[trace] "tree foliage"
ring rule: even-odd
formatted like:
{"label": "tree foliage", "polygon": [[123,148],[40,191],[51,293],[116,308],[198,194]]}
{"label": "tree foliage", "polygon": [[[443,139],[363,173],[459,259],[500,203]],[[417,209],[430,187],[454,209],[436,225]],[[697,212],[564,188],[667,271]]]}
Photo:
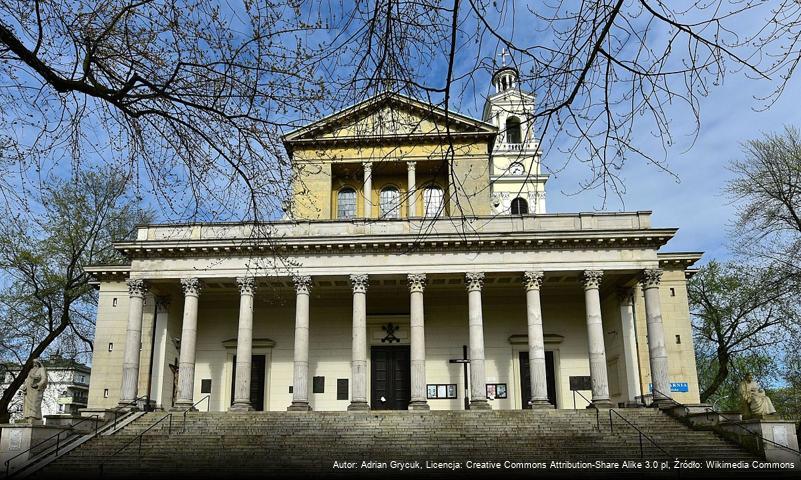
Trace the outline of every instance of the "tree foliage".
{"label": "tree foliage", "polygon": [[786,271],[797,280],[801,274],[801,132],[792,127],[786,127],[782,133],[768,133],[763,138],[750,140],[745,145],[745,157],[731,163],[731,170],[736,176],[728,185],[727,193],[738,206],[738,217],[735,225],[737,242],[741,252]]}
{"label": "tree foliage", "polygon": [[714,397],[725,384],[728,390],[738,378],[732,378],[733,374],[741,377],[744,368],[757,367],[756,374],[770,371],[770,361],[779,359],[785,350],[788,331],[801,323],[801,315],[793,282],[780,270],[768,267],[754,266],[741,263],[722,263],[711,261],[689,280],[688,291],[696,350],[702,384],[701,401],[705,402]]}
{"label": "tree foliage", "polygon": [[19,374],[0,397],[0,422],[8,418],[9,403],[27,375],[33,360],[48,351],[60,349],[61,353],[74,356],[90,349],[94,325],[95,293],[85,266],[96,264],[120,263],[123,259],[111,246],[112,241],[127,236],[135,224],[147,220],[150,214],[140,210],[135,199],[127,193],[129,179],[110,168],[82,173],[69,181],[54,180],[45,184],[36,202],[31,201],[26,205],[33,210],[27,215],[14,216],[5,211],[5,220],[0,227],[0,271],[5,284],[0,294],[0,351],[4,361],[9,361],[22,367]]}

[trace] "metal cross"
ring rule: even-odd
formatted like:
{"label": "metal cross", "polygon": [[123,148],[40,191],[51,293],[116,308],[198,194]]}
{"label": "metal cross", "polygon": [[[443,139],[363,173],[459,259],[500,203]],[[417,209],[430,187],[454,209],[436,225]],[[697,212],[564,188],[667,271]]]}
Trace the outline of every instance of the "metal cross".
{"label": "metal cross", "polygon": [[506,66],[506,57],[507,55],[512,56],[505,50],[507,49],[503,48],[501,54],[498,54],[498,56],[501,56],[502,60],[502,65],[505,66]]}

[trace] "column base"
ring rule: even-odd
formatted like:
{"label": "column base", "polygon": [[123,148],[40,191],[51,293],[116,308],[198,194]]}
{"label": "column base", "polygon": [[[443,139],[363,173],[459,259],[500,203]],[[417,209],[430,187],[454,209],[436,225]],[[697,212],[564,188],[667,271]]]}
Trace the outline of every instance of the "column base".
{"label": "column base", "polygon": [[351,402],[347,408],[347,411],[369,411],[370,407],[368,403],[366,402],[357,402],[353,401],[355,402]]}
{"label": "column base", "polygon": [[530,405],[532,410],[547,410],[556,408],[551,403],[546,400],[531,400]]}
{"label": "column base", "polygon": [[131,404],[130,402],[119,402],[118,405],[117,411],[122,412],[127,412],[138,411],[140,410],[139,405],[135,404]]}
{"label": "column base", "polygon": [[194,412],[199,411],[191,404],[176,404],[168,410],[171,412],[182,412],[187,411]]}
{"label": "column base", "polygon": [[408,407],[409,410],[426,411],[430,410],[430,407],[426,401],[411,401]]}
{"label": "column base", "polygon": [[661,397],[663,398],[656,398],[651,402],[651,407],[663,409],[668,409],[676,406],[676,402],[670,399]]}
{"label": "column base", "polygon": [[613,403],[608,399],[600,399],[596,400],[592,400],[591,404],[586,408],[609,409],[614,407]]}
{"label": "column base", "polygon": [[254,411],[253,406],[248,402],[236,402],[229,407],[229,411],[239,412],[243,412]]}
{"label": "column base", "polygon": [[492,408],[488,401],[484,399],[480,400],[471,400],[470,405],[470,410],[492,410]]}
{"label": "column base", "polygon": [[309,402],[297,402],[293,401],[291,405],[287,408],[287,411],[312,411],[312,409],[308,403]]}

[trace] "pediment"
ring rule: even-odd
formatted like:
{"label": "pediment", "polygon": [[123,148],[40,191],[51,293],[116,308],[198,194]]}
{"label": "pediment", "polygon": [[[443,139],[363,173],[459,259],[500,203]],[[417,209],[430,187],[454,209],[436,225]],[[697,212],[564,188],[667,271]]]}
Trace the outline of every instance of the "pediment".
{"label": "pediment", "polygon": [[371,141],[376,139],[409,138],[441,137],[447,135],[495,135],[498,131],[493,125],[452,112],[447,112],[443,109],[399,94],[388,93],[379,95],[306,126],[293,131],[284,137],[284,141],[288,146],[294,143],[332,140]]}

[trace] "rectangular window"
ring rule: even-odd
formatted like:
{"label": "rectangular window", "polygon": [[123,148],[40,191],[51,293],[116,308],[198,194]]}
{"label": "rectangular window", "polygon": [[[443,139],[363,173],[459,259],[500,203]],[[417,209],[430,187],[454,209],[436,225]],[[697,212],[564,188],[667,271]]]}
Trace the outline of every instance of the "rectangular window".
{"label": "rectangular window", "polygon": [[112,352],[113,350],[113,344],[111,341],[108,345],[108,352]]}
{"label": "rectangular window", "polygon": [[201,393],[204,394],[210,394],[211,392],[212,384],[212,380],[210,379],[202,379],[201,382]]}
{"label": "rectangular window", "polygon": [[117,307],[117,304],[118,300],[115,296],[112,301],[112,305],[113,307]]}
{"label": "rectangular window", "polygon": [[312,393],[324,393],[325,377],[323,376],[316,376],[314,377],[313,378],[313,389]]}
{"label": "rectangular window", "polygon": [[337,379],[337,400],[348,400],[348,393],[349,387],[348,383],[349,383],[348,379]]}
{"label": "rectangular window", "polygon": [[675,335],[676,340],[676,344],[681,344],[681,336],[679,335]]}
{"label": "rectangular window", "polygon": [[670,295],[671,297],[675,297],[676,295],[675,288],[670,288]]}
{"label": "rectangular window", "polygon": [[109,398],[109,389],[104,389],[103,396],[105,398]]}

